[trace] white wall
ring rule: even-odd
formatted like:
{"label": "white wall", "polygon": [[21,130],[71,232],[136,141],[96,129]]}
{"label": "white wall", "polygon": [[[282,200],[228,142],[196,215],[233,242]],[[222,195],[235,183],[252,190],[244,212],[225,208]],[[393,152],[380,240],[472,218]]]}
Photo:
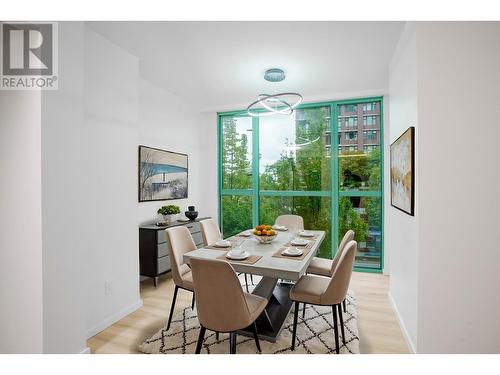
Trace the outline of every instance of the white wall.
{"label": "white wall", "polygon": [[390,291],[396,312],[411,344],[418,353],[500,353],[500,326],[498,322],[500,303],[496,289],[500,285],[498,235],[500,204],[494,195],[500,191],[500,170],[496,153],[500,131],[498,124],[500,89],[500,23],[418,23],[407,28],[413,32],[403,37],[391,68],[390,83],[390,96],[391,140],[395,139],[407,126],[414,125],[416,129],[416,207],[414,219],[390,207],[390,197],[386,196],[386,247],[391,257],[391,276]]}
{"label": "white wall", "polygon": [[85,349],[85,307],[86,290],[85,277],[88,270],[85,263],[86,219],[84,212],[86,204],[87,186],[86,172],[82,167],[86,156],[82,150],[83,106],[83,26],[82,22],[68,23],[59,23],[59,90],[42,92],[42,210],[43,232],[43,281],[44,353],[77,353]]}
{"label": "white wall", "polygon": [[[130,312],[141,306],[139,291],[138,239],[137,220],[137,168],[138,80],[139,63],[138,59],[85,26],[84,87],[84,124],[81,136],[81,147],[84,154],[82,169],[86,179],[86,193],[81,199],[82,219],[85,224],[83,236],[88,274],[86,278],[88,291],[86,322],[87,336],[93,335]],[[111,292],[105,295],[105,282],[111,282]]]}
{"label": "white wall", "polygon": [[419,142],[418,152],[419,170],[418,182],[419,194],[419,214],[418,341],[417,351],[423,353],[500,353],[500,300],[497,289],[500,285],[499,212],[500,172],[498,152],[500,136],[500,23],[423,23],[417,25]]}
{"label": "white wall", "polygon": [[202,167],[200,172],[201,194],[202,198],[200,206],[202,212],[214,218],[218,222],[218,158],[218,150],[217,113],[213,112],[206,112],[199,115],[197,127],[199,134],[199,157]]}
{"label": "white wall", "polygon": [[[390,67],[389,90],[389,109],[386,113],[390,119],[390,126],[385,128],[389,136],[386,149],[386,160],[385,164],[387,185],[385,191],[385,261],[390,264],[390,300],[396,308],[396,313],[407,342],[411,348],[415,351],[417,339],[417,312],[418,222],[418,206],[415,207],[415,217],[410,216],[391,206],[390,185],[390,162],[389,145],[403,133],[408,127],[412,126],[416,127],[416,136],[418,140],[419,131],[417,109],[417,70],[416,39],[415,28],[411,25],[407,25],[400,40]],[[418,184],[415,195],[417,204],[419,201]],[[420,180],[417,172],[416,181]],[[416,142],[417,149],[420,144]]]}
{"label": "white wall", "polygon": [[137,224],[149,223],[157,219],[157,209],[163,205],[170,204],[179,205],[182,214],[187,210],[187,206],[194,205],[199,212],[199,217],[212,215],[205,207],[205,202],[207,198],[205,190],[206,183],[202,177],[206,168],[201,165],[207,165],[204,155],[206,151],[203,147],[204,142],[199,124],[199,116],[193,108],[175,96],[144,79],[140,78],[139,83],[139,108],[138,135],[137,145],[142,145],[188,154],[189,179],[188,184],[188,198],[184,199],[165,201],[145,202],[137,203],[139,212]]}
{"label": "white wall", "polygon": [[2,279],[0,286],[0,300],[2,304],[0,311],[0,353],[41,353],[43,344],[42,339],[43,328],[42,313],[42,256],[41,167],[40,92],[31,91],[0,91],[0,178],[1,182],[0,205],[0,272]]}

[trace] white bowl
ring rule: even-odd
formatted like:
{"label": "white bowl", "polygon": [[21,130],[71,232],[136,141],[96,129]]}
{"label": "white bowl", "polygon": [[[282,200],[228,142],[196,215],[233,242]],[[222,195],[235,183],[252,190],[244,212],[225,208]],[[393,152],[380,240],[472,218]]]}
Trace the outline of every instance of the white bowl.
{"label": "white bowl", "polygon": [[214,245],[214,246],[219,247],[226,248],[231,246],[231,243],[229,241],[225,240],[221,240],[217,241]]}
{"label": "white bowl", "polygon": [[235,260],[242,260],[248,258],[249,254],[245,251],[241,252],[235,252],[231,250],[227,252],[226,257],[227,258]]}

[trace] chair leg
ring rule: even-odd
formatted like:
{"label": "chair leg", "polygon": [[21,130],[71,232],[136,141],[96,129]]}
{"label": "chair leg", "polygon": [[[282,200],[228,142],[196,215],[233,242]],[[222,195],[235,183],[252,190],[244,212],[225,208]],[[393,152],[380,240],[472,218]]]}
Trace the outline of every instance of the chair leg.
{"label": "chair leg", "polygon": [[332,305],[333,320],[334,326],[334,334],[336,349],[336,354],[339,354],[340,350],[339,345],[338,328],[337,315],[336,310],[337,312],[336,305]]}
{"label": "chair leg", "polygon": [[292,337],[292,341],[291,350],[294,351],[295,349],[296,332],[297,328],[297,321],[299,309],[299,302],[295,300],[294,317],[293,328]]}
{"label": "chair leg", "polygon": [[235,332],[231,332],[230,335],[230,354],[236,354],[236,343],[237,333]]}
{"label": "chair leg", "polygon": [[192,302],[191,306],[192,310],[194,310],[195,298],[195,293],[193,292],[192,298]]}
{"label": "chair leg", "polygon": [[169,316],[167,327],[167,331],[170,327],[172,318],[175,306],[176,299],[178,290],[178,286],[175,286],[175,288],[172,303]]}
{"label": "chair leg", "polygon": [[253,285],[255,285],[253,279],[253,274],[250,274],[250,278],[252,286]]}
{"label": "chair leg", "polygon": [[245,280],[245,285],[247,293],[249,293],[249,289],[248,284],[247,274],[246,273],[244,274]]}
{"label": "chair leg", "polygon": [[257,331],[256,323],[254,322],[251,326],[251,327],[253,334],[257,349],[259,353],[261,353],[261,349],[258,336]]}
{"label": "chair leg", "polygon": [[196,347],[195,354],[200,354],[205,334],[206,328],[202,326],[200,326],[199,336],[198,339]]}
{"label": "chair leg", "polygon": [[337,305],[338,309],[340,324],[342,336],[342,341],[344,345],[346,345],[345,334],[345,332],[343,318],[342,306],[340,305],[341,304]]}
{"label": "chair leg", "polygon": [[344,311],[344,312],[348,312],[346,310],[346,299],[344,299],[342,303]]}
{"label": "chair leg", "polygon": [[303,320],[305,317],[306,304],[304,302],[303,306],[302,317]]}

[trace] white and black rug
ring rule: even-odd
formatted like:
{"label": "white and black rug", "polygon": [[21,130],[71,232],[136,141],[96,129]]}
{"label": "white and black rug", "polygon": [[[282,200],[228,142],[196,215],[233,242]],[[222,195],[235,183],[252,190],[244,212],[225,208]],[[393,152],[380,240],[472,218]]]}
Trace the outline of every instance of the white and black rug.
{"label": "white and black rug", "polygon": [[[333,329],[332,312],[331,307],[316,306],[308,305],[305,314],[306,318],[302,319],[302,304],[299,312],[296,347],[294,352],[290,351],[293,324],[293,306],[276,343],[260,340],[262,353],[271,354],[293,353],[302,354],[320,354],[335,353],[335,345]],[[181,313],[173,318],[170,329],[163,328],[140,345],[139,350],[149,354],[194,354],[200,327],[196,314],[196,306],[194,311],[188,306]],[[359,341],[357,323],[357,315],[353,291],[349,291],[347,298],[347,311],[344,315],[346,345],[342,344],[339,326],[339,340],[341,345],[340,354],[359,354]],[[207,330],[201,353],[218,354],[229,354],[229,334],[220,334],[219,341],[216,340],[215,333]],[[254,338],[238,335],[237,344],[237,354],[257,354]]]}

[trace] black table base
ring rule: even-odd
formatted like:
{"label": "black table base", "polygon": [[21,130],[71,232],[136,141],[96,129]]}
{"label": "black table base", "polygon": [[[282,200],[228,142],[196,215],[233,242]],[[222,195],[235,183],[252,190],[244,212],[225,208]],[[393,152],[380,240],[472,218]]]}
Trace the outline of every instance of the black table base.
{"label": "black table base", "polygon": [[[292,302],[289,297],[289,294],[292,284],[278,283],[278,279],[266,277],[263,278],[251,293],[268,299],[268,304],[266,308],[256,321],[258,335],[260,339],[272,342],[276,342],[278,336],[281,331],[292,306]],[[237,333],[245,336],[253,337],[253,331],[249,327],[239,331]]]}

